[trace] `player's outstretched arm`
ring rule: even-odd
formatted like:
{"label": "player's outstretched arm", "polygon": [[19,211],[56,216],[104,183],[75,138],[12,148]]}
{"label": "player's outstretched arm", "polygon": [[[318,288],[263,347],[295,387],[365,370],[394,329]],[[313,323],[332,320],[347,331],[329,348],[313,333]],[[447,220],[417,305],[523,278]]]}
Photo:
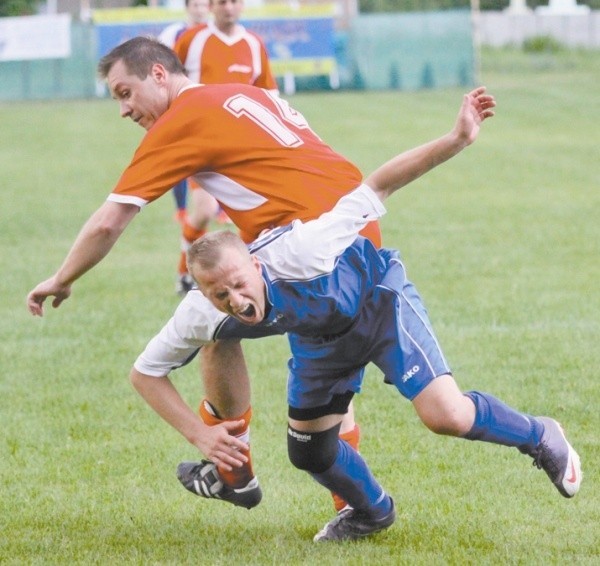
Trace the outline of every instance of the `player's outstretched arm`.
{"label": "player's outstretched arm", "polygon": [[200,418],[185,402],[167,376],[159,377],[150,376],[142,373],[133,367],[130,374],[130,379],[133,386],[144,399],[164,420],[174,428],[202,453],[215,464],[230,470],[234,467],[240,467],[247,462],[247,457],[242,454],[242,450],[248,450],[248,445],[234,436],[230,435],[229,431],[241,426],[244,421],[226,421],[220,424],[213,426],[206,425]]}
{"label": "player's outstretched arm", "polygon": [[52,305],[55,309],[66,299],[70,296],[72,283],[97,264],[107,255],[126,227],[140,209],[136,206],[131,204],[124,204],[107,201],[92,215],[83,227],[59,270],[50,278],[40,283],[28,294],[27,305],[30,312],[37,316],[43,316],[43,304],[48,297],[54,297]]}
{"label": "player's outstretched arm", "polygon": [[477,139],[482,122],[494,116],[495,98],[486,93],[486,87],[479,87],[464,96],[454,127],[449,133],[437,139],[423,145],[400,154],[389,161],[372,173],[365,179],[365,183],[374,190],[382,201],[388,197],[395,191],[411,182],[459,153]]}

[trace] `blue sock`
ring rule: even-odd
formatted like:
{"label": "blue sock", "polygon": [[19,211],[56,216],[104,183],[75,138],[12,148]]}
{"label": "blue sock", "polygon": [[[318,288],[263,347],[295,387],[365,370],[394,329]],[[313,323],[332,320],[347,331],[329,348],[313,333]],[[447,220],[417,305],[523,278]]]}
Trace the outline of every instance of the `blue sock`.
{"label": "blue sock", "polygon": [[472,428],[463,438],[471,440],[477,440],[509,446],[516,447],[523,453],[531,454],[539,443],[544,430],[543,424],[534,417],[518,412],[491,395],[475,391],[471,391],[464,394],[474,402],[476,409],[475,421]]}
{"label": "blue sock", "polygon": [[177,183],[173,188],[173,195],[175,199],[177,210],[186,210],[187,194],[187,180],[185,179]]}
{"label": "blue sock", "polygon": [[332,466],[323,472],[318,473],[308,472],[316,481],[331,491],[336,493],[355,509],[366,511],[375,518],[381,518],[390,512],[392,505],[391,498],[386,494],[381,486],[375,479],[363,458],[346,442],[338,439],[338,454]]}

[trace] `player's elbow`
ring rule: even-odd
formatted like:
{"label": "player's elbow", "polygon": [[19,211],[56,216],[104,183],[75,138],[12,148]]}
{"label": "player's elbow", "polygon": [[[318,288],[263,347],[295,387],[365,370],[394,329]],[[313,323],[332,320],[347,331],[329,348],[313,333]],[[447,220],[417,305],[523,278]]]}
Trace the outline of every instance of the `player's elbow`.
{"label": "player's elbow", "polygon": [[390,188],[385,186],[385,184],[382,179],[378,177],[376,173],[370,175],[364,179],[363,183],[369,187],[382,202],[388,197],[390,193],[393,189],[390,190]]}
{"label": "player's elbow", "polygon": [[141,384],[142,376],[143,375],[134,368],[133,366],[130,372],[129,377],[130,382],[134,389],[138,391]]}
{"label": "player's elbow", "polygon": [[136,391],[142,395],[144,391],[149,379],[154,379],[140,372],[134,367],[132,367],[129,377],[131,384]]}
{"label": "player's elbow", "polygon": [[96,224],[94,230],[96,237],[103,241],[115,242],[123,232],[124,229],[110,221],[105,222],[101,222]]}
{"label": "player's elbow", "polygon": [[130,204],[118,203],[107,201],[96,213],[93,219],[93,226],[96,233],[105,239],[114,241],[119,237],[133,218],[140,210],[136,205]]}

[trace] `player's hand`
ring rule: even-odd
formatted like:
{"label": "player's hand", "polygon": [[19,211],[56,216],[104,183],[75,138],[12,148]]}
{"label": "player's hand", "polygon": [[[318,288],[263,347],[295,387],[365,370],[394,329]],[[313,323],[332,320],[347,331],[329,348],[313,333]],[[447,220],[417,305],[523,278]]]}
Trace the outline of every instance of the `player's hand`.
{"label": "player's hand", "polygon": [[54,276],[38,284],[27,296],[27,306],[30,312],[35,316],[43,316],[44,312],[43,305],[47,298],[53,296],[52,306],[55,308],[59,307],[62,302],[70,296],[71,292],[71,286],[57,283]]}
{"label": "player's hand", "polygon": [[241,420],[239,421],[226,421],[217,425],[207,427],[207,429],[200,440],[196,445],[203,454],[210,460],[218,466],[221,466],[230,471],[234,468],[238,468],[244,465],[249,459],[240,451],[249,449],[247,444],[234,436],[229,432],[243,425],[245,421]]}
{"label": "player's hand", "polygon": [[454,128],[454,132],[459,138],[463,139],[466,145],[473,143],[479,134],[480,127],[483,121],[496,115],[493,109],[497,106],[493,95],[487,94],[486,87],[481,86],[464,95],[463,100]]}

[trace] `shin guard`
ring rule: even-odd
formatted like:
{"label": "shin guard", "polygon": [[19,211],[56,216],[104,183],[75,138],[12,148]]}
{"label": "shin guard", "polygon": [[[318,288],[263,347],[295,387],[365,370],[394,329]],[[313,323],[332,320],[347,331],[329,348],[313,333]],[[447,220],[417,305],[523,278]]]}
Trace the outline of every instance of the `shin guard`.
{"label": "shin guard", "polygon": [[[354,428],[347,432],[339,434],[340,440],[347,442],[354,450],[359,451],[360,435],[360,429],[357,423]],[[335,510],[338,512],[348,505],[346,501],[336,493],[332,492],[331,494],[332,496]]]}
{"label": "shin guard", "polygon": [[514,447],[525,453],[530,453],[539,443],[543,430],[543,426],[536,418],[517,411],[491,395],[475,391],[471,391],[464,394],[474,402],[476,409],[475,421],[472,428],[464,437],[469,440],[477,440]]}

